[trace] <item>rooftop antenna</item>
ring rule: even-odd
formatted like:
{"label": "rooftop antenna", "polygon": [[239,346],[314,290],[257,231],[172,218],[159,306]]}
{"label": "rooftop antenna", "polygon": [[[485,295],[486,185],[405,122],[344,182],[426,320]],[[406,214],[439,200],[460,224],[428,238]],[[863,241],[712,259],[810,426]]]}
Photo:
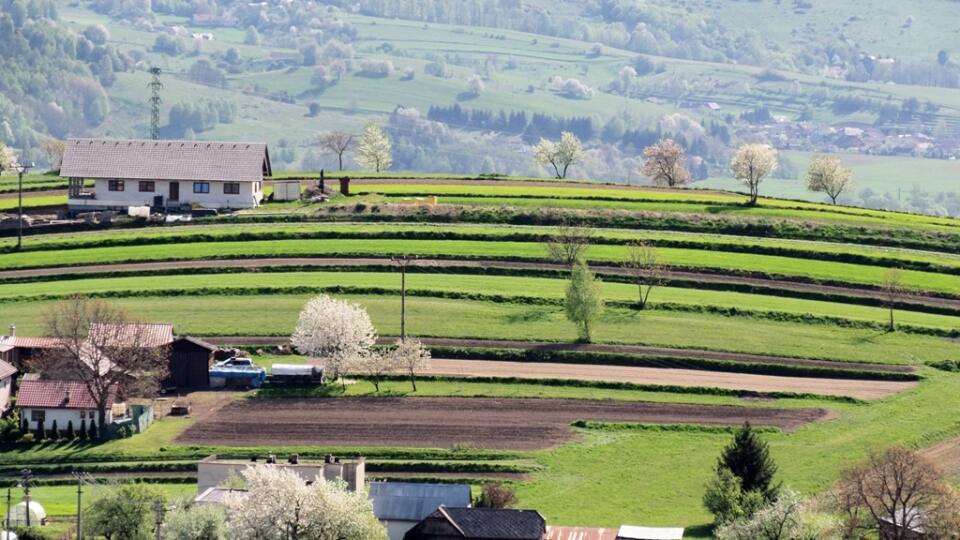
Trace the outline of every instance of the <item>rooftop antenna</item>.
{"label": "rooftop antenna", "polygon": [[162,101],[160,94],[160,90],[164,87],[160,80],[161,71],[159,67],[153,67],[148,71],[153,77],[151,82],[147,85],[151,92],[151,96],[149,100],[151,107],[151,139],[156,140],[160,138],[159,134],[160,130],[160,105]]}

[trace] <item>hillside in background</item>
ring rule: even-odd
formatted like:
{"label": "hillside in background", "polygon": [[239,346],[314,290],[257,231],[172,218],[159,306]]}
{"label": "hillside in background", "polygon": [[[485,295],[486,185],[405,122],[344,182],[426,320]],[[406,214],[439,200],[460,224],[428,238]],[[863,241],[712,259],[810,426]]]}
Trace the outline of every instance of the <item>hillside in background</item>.
{"label": "hillside in background", "polygon": [[[332,129],[358,130],[371,120],[383,123],[394,142],[394,169],[468,174],[489,173],[548,176],[531,158],[530,145],[568,130],[578,135],[588,148],[586,161],[571,172],[579,177],[641,184],[639,152],[660,137],[671,136],[686,148],[696,187],[737,187],[726,175],[732,149],[744,142],[767,142],[781,149],[780,173],[762,188],[771,195],[823,200],[803,189],[802,175],[812,153],[839,152],[855,170],[856,190],[842,198],[844,204],[960,216],[956,182],[960,149],[960,70],[951,55],[960,38],[949,22],[954,1],[890,2],[727,1],[707,0],[636,2],[444,1],[278,2],[185,1],[54,1],[47,10],[26,7],[51,31],[70,37],[63,51],[50,53],[78,64],[66,71],[85,82],[73,83],[109,96],[81,107],[45,90],[41,100],[26,90],[3,89],[9,103],[30,103],[31,114],[19,117],[11,105],[0,109],[13,135],[0,135],[10,146],[36,148],[42,134],[146,137],[149,133],[148,68],[162,68],[162,135],[173,138],[267,140],[278,170],[334,169],[336,161],[316,148],[315,133]],[[46,111],[63,109],[73,122],[50,122]]]}

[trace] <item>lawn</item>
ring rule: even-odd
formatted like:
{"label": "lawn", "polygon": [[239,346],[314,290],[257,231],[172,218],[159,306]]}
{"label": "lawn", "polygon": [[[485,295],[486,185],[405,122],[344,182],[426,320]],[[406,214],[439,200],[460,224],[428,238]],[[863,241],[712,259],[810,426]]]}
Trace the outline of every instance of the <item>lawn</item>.
{"label": "lawn", "polygon": [[[951,340],[930,336],[841,327],[824,324],[800,324],[763,319],[665,311],[638,312],[632,309],[608,308],[596,329],[594,338],[597,342],[640,344],[817,358],[833,360],[892,363],[913,365],[953,357],[957,347]],[[467,338],[573,342],[577,336],[574,326],[565,319],[562,306],[527,305],[433,298],[409,298],[407,305],[407,330],[410,335]],[[116,299],[116,303],[149,320],[171,322],[181,335],[289,335],[309,294],[286,295],[176,297],[145,297]],[[399,298],[395,296],[336,295],[366,306],[380,334],[387,336],[399,335]],[[4,305],[5,319],[15,321],[23,336],[42,333],[42,313],[52,304],[48,301]]]}
{"label": "lawn", "polygon": [[[34,298],[67,297],[74,294],[103,295],[122,293],[128,296],[160,296],[171,291],[189,296],[209,294],[209,288],[219,292],[235,288],[237,296],[278,293],[296,287],[346,287],[387,289],[393,294],[400,293],[400,279],[396,272],[291,272],[166,275],[143,277],[124,277],[0,284],[0,302],[27,302]],[[777,314],[814,315],[885,324],[889,312],[884,308],[756,294],[670,287],[656,287],[650,298],[654,310],[658,304],[679,304],[687,306],[712,306]],[[530,277],[412,273],[407,276],[407,286],[411,296],[426,296],[447,293],[474,295],[494,294],[505,297],[550,299],[559,302],[565,295],[568,280]],[[898,323],[950,330],[960,329],[960,320],[953,316],[898,310],[896,314]],[[603,297],[608,301],[634,302],[638,298],[636,285],[610,282],[603,285]]]}

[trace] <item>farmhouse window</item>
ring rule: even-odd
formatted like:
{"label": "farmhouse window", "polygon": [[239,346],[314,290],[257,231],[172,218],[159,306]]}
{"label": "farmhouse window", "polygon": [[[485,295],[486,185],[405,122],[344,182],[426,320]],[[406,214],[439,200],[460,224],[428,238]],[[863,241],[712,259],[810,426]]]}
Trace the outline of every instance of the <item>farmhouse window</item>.
{"label": "farmhouse window", "polygon": [[193,182],[193,193],[210,193],[210,187],[209,182]]}
{"label": "farmhouse window", "polygon": [[125,191],[125,180],[110,180],[108,183],[108,191]]}
{"label": "farmhouse window", "polygon": [[240,184],[237,182],[227,182],[223,184],[223,193],[226,194],[238,195],[240,192]]}
{"label": "farmhouse window", "polygon": [[139,192],[155,192],[155,181],[139,181]]}
{"label": "farmhouse window", "polygon": [[31,421],[38,422],[45,422],[45,410],[31,410]]}

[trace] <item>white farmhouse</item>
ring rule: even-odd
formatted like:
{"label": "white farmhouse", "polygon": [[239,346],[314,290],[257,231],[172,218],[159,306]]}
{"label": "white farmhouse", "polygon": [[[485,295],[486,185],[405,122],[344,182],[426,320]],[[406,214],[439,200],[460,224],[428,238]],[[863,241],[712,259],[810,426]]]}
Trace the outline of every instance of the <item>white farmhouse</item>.
{"label": "white farmhouse", "polygon": [[[59,176],[69,178],[68,203],[71,212],[94,210],[125,210],[132,206],[149,206],[155,208],[179,208],[189,206],[211,209],[237,209],[257,207],[263,199],[263,179],[272,175],[267,144],[261,143],[195,141],[149,140],[68,139]],[[93,193],[85,190],[84,181],[89,179],[95,182]]]}
{"label": "white farmhouse", "polygon": [[[34,373],[24,377],[17,394],[16,406],[21,412],[21,420],[27,429],[36,430],[42,424],[45,429],[52,429],[55,420],[59,430],[65,430],[71,421],[75,430],[79,430],[84,420],[86,426],[97,425],[98,418],[96,402],[82,382],[70,380],[51,380],[39,379]],[[106,425],[111,424],[115,416],[125,415],[125,405],[116,402],[116,388],[109,395],[106,414]]]}
{"label": "white farmhouse", "polygon": [[[0,416],[9,408],[12,387],[13,383],[13,379],[17,372],[16,368],[12,365],[4,360],[0,356]],[[0,354],[2,354],[3,343],[0,343]]]}

